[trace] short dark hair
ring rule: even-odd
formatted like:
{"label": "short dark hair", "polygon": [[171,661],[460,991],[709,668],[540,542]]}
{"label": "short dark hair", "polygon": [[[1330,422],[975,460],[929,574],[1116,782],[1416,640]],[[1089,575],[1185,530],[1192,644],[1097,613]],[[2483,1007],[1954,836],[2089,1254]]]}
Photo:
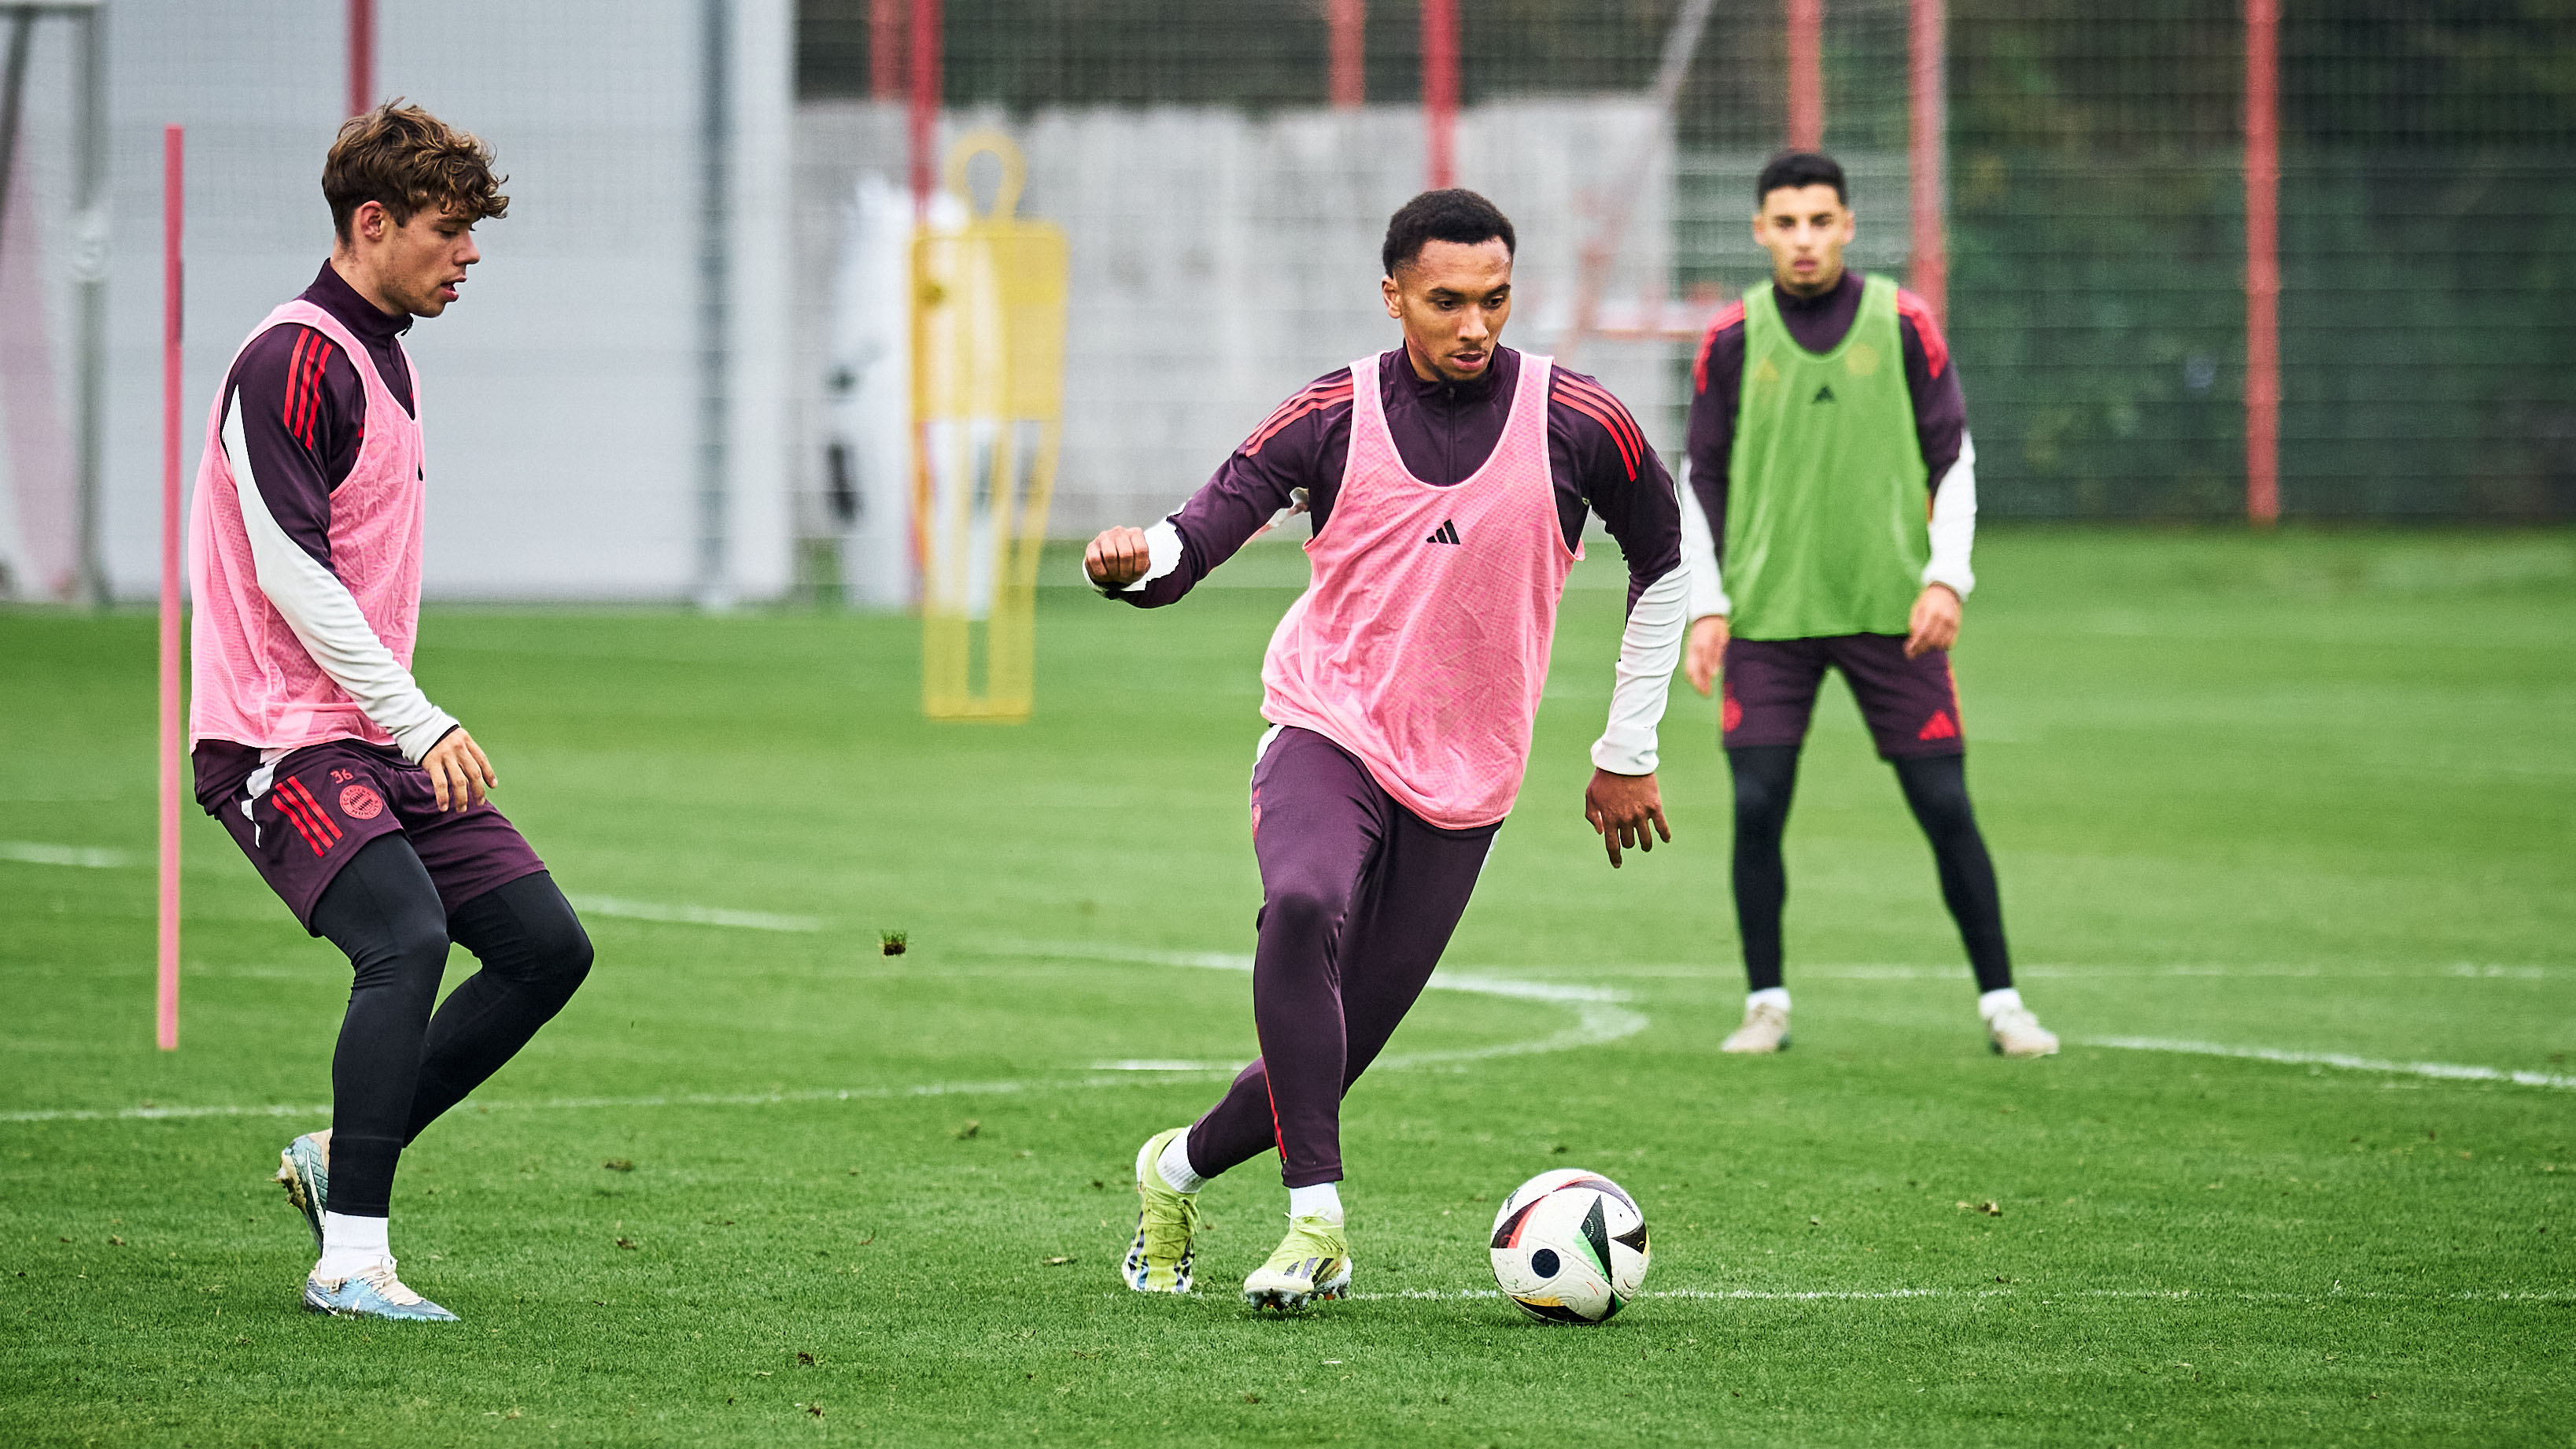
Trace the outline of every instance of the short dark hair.
{"label": "short dark hair", "polygon": [[1834,188],[1838,200],[1848,206],[1848,193],[1843,170],[1835,160],[1822,152],[1787,150],[1774,155],[1761,171],[1757,187],[1757,205],[1776,189],[1826,184]]}
{"label": "short dark hair", "polygon": [[1510,252],[1517,252],[1513,225],[1489,200],[1470,190],[1453,188],[1421,192],[1392,215],[1382,247],[1382,262],[1387,276],[1393,276],[1399,266],[1414,261],[1428,241],[1442,241],[1472,246],[1498,237]]}
{"label": "short dark hair", "polygon": [[328,154],[322,180],[339,240],[349,241],[353,214],[369,200],[382,204],[398,227],[418,212],[434,208],[476,221],[504,216],[510,199],[498,190],[508,179],[492,171],[493,153],[481,140],[398,98],[344,121]]}

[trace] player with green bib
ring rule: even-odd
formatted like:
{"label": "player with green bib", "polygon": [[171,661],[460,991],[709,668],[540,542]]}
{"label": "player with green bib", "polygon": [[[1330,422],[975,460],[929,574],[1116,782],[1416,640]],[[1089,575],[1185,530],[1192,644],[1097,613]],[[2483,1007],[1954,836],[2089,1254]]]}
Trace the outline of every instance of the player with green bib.
{"label": "player with green bib", "polygon": [[1973,580],[1974,456],[1956,372],[1928,305],[1888,280],[1848,273],[1841,255],[1856,233],[1841,167],[1820,153],[1783,152],[1763,169],[1752,232],[1773,259],[1773,284],[1724,309],[1703,340],[1694,370],[1685,530],[1694,567],[1685,672],[1703,696],[1723,668],[1722,732],[1735,788],[1734,890],[1749,987],[1744,1021],[1722,1050],[1764,1054],[1788,1046],[1790,998],[1784,983],[1780,924],[1787,886],[1781,844],[1804,737],[1825,671],[1840,669],[1933,850],[1944,898],[1960,929],[1979,989],[1978,1009],[1993,1049],[2008,1056],[2049,1056],[2059,1048],[2014,989],[1995,873],[1966,792],[1961,714],[1948,657]]}

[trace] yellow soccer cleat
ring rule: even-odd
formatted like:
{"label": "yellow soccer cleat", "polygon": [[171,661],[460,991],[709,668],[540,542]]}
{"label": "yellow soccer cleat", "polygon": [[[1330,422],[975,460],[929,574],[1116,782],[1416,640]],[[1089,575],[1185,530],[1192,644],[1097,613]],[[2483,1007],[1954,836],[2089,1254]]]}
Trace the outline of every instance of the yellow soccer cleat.
{"label": "yellow soccer cleat", "polygon": [[1243,1291],[1247,1302],[1255,1309],[1274,1308],[1284,1311],[1304,1308],[1314,1301],[1343,1298],[1349,1291],[1353,1272],[1344,1224],[1309,1215],[1291,1218],[1288,1232],[1270,1258],[1245,1280]]}
{"label": "yellow soccer cleat", "polygon": [[1121,1264],[1121,1276],[1129,1288],[1138,1292],[1187,1293],[1191,1290],[1197,1219],[1196,1193],[1181,1193],[1167,1183],[1156,1165],[1170,1142],[1190,1130],[1183,1126],[1155,1135],[1140,1149],[1136,1166],[1136,1184],[1140,1199],[1138,1229]]}

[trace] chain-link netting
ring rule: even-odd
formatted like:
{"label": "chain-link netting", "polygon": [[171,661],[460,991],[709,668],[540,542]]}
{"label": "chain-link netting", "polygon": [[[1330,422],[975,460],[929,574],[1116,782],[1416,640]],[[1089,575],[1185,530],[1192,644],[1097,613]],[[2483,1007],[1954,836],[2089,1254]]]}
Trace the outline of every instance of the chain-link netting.
{"label": "chain-link netting", "polygon": [[[2576,7],[2557,0],[2288,5],[2280,27],[2282,508],[2290,516],[2534,517],[2576,514],[2576,71]],[[2223,0],[2107,5],[2086,0],[1952,0],[1947,27],[1949,329],[1970,397],[1986,508],[2002,515],[2192,517],[2240,513],[2245,495],[2244,9]],[[943,28],[945,101],[1026,121],[1054,113],[1234,110],[1255,124],[1329,105],[1335,15],[1361,17],[1365,99],[1373,110],[1418,105],[1423,78],[1421,9],[1408,1],[949,0]],[[1676,372],[1687,360],[1671,319],[1763,280],[1763,258],[1746,233],[1754,172],[1787,135],[1788,45],[1783,7],[1717,7],[1695,52],[1650,200],[1619,197],[1614,121],[1595,128],[1566,186],[1514,185],[1568,206],[1565,269],[1611,211],[1633,205],[1660,235],[1629,234],[1629,291],[1651,319],[1620,341],[1587,341],[1586,364],[1645,347]],[[1681,0],[1469,0],[1459,6],[1462,99],[1469,109],[1638,100],[1649,85]],[[1903,275],[1908,258],[1908,0],[1826,0],[1821,25],[1825,144],[1846,163],[1862,220],[1857,265]],[[882,40],[900,43],[907,0],[804,0],[798,84],[810,103],[888,94]],[[1280,186],[1310,196],[1337,168],[1376,177],[1387,157],[1332,150],[1252,147],[1239,160],[1281,166]],[[1574,279],[1524,276],[1541,309],[1521,341],[1548,345]],[[1641,398],[1659,443],[1678,442],[1682,388]],[[1459,182],[1489,186],[1507,158],[1466,145]],[[1095,129],[1094,145],[1151,145],[1144,130]],[[1393,125],[1371,132],[1370,153],[1404,137]],[[1130,179],[1154,166],[1148,156],[1108,170]],[[1256,190],[1272,179],[1254,170],[1229,184]],[[1188,208],[1187,188],[1154,205]]]}

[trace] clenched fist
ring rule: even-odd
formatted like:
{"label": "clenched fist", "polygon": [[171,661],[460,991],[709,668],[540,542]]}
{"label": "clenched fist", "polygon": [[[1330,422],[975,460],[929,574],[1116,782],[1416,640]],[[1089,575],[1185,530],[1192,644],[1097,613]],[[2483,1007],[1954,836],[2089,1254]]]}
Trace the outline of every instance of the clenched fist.
{"label": "clenched fist", "polygon": [[1087,575],[1095,586],[1104,589],[1122,589],[1144,577],[1150,571],[1150,550],[1144,530],[1132,527],[1115,527],[1099,533],[1086,548],[1085,563]]}

